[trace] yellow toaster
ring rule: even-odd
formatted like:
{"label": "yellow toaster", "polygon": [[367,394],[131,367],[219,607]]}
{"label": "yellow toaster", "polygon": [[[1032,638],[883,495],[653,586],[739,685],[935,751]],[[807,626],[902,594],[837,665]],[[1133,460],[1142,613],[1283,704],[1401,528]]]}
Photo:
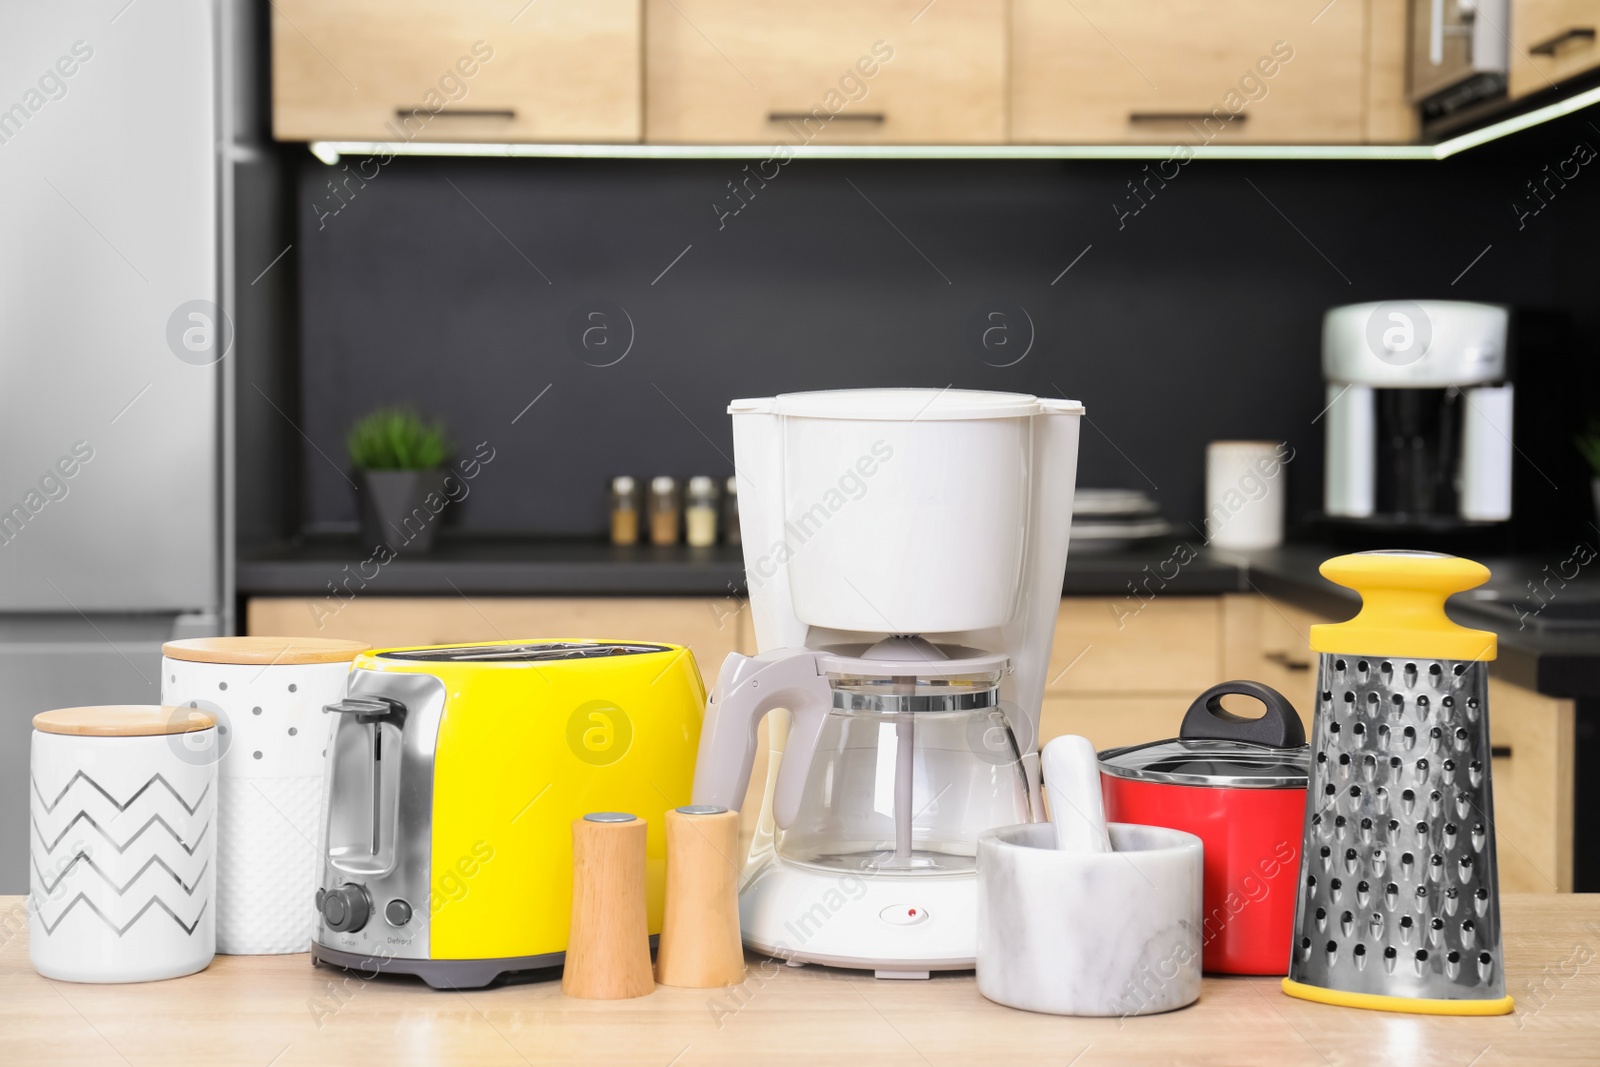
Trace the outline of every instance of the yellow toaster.
{"label": "yellow toaster", "polygon": [[571,823],[588,812],[624,810],[648,821],[648,900],[650,932],[661,931],[665,875],[664,812],[689,803],[706,693],[691,651],[670,644],[563,639],[379,650],[355,659],[345,699],[325,709],[332,718],[326,768],[325,832],[312,961],[374,973],[414,974],[436,988],[477,988],[505,973],[560,965],[567,945],[572,887]]}

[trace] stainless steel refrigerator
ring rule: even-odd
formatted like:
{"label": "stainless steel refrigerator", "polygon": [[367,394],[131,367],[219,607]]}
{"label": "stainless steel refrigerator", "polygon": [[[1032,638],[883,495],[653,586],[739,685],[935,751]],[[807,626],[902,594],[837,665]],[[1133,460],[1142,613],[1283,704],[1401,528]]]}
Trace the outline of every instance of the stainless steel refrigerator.
{"label": "stainless steel refrigerator", "polygon": [[226,246],[229,184],[221,145],[229,145],[226,35],[231,12],[214,0],[95,0],[68,4],[6,3],[0,45],[0,245],[0,893],[27,892],[30,719],[37,711],[71,705],[158,702],[161,642],[231,629],[225,404],[229,398]]}

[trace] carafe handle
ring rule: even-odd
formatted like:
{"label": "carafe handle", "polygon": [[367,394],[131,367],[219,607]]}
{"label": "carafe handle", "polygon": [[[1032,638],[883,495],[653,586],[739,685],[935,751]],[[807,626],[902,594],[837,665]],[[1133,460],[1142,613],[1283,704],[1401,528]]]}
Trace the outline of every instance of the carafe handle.
{"label": "carafe handle", "polygon": [[740,809],[747,790],[757,744],[757,732],[761,719],[774,708],[787,708],[793,721],[778,776],[774,799],[774,822],[786,829],[795,818],[821,729],[831,704],[831,690],[817,653],[807,649],[782,649],[751,658],[733,652],[725,660],[707,706],[697,759],[692,802]]}

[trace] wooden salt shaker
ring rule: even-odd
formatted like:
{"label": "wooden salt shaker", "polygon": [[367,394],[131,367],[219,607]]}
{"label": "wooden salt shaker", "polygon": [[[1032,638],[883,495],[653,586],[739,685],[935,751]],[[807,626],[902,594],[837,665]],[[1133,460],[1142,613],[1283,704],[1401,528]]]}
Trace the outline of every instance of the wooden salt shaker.
{"label": "wooden salt shaker", "polygon": [[666,813],[667,867],[665,915],[656,962],[657,980],[663,985],[692,988],[720,988],[743,981],[745,972],[737,902],[738,864],[736,858],[739,824],[739,814],[723,807],[693,804]]}
{"label": "wooden salt shaker", "polygon": [[646,889],[646,822],[630,814],[614,812],[591,813],[573,822],[573,887],[570,931],[561,989],[568,996],[587,999],[625,999],[646,995],[654,990],[649,941]]}

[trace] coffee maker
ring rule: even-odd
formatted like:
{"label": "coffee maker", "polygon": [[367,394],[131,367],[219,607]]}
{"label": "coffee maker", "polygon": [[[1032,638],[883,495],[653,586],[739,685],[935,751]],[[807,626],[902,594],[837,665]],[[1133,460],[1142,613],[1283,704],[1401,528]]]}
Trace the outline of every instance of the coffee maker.
{"label": "coffee maker", "polygon": [[1376,302],[1334,307],[1324,319],[1322,363],[1326,389],[1326,469],[1323,522],[1335,536],[1418,537],[1437,546],[1439,539],[1481,537],[1502,529],[1512,513],[1513,385],[1509,379],[1508,340],[1509,312],[1505,307],[1469,302],[1428,300]]}
{"label": "coffee maker", "polygon": [[1043,819],[1037,746],[1040,712],[1068,545],[1082,405],[1072,401],[952,389],[871,389],[789,394],[731,404],[744,556],[759,656],[729,655],[708,702],[695,776],[694,803],[739,807],[745,799],[762,716],[783,708],[791,725],[769,772],[758,830],[743,872],[739,912],[746,945],[792,962],[870,969],[880,977],[925,978],[932,972],[975,965],[976,837],[987,828]]}

